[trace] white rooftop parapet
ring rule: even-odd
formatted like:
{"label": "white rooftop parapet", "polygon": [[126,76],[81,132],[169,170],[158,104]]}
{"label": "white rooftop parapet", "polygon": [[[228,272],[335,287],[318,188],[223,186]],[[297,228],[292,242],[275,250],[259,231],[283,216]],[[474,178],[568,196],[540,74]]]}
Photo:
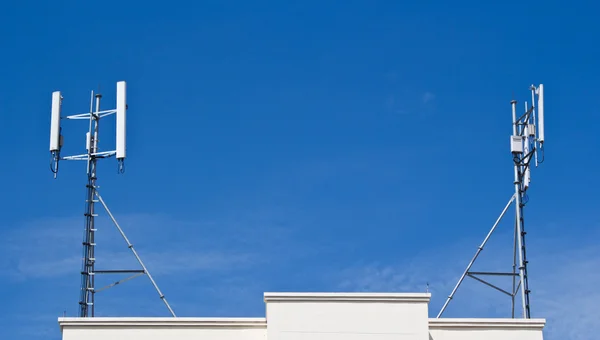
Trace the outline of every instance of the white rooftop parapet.
{"label": "white rooftop parapet", "polygon": [[480,319],[476,318],[460,319],[439,318],[433,319],[428,318],[428,305],[431,294],[419,293],[265,293],[266,318],[224,318],[152,317],[130,318],[113,317],[109,318],[92,317],[86,318],[58,318],[64,340],[142,340],[323,340],[505,340],[543,340],[542,330],[545,324],[545,319]]}
{"label": "white rooftop parapet", "polygon": [[59,318],[59,324],[63,335],[62,340],[178,340],[196,340],[200,339],[221,340],[265,340],[266,332],[266,318],[192,318],[170,317],[145,317],[141,318],[119,317],[104,318],[100,317],[89,317],[87,318]]}
{"label": "white rooftop parapet", "polygon": [[514,340],[542,340],[543,336],[542,331],[545,324],[545,319],[525,319],[521,318],[517,319],[497,319],[463,318],[459,319],[441,318],[429,319],[429,324],[430,340],[478,340],[482,339],[491,340],[503,340],[507,339]]}
{"label": "white rooftop parapet", "polygon": [[265,293],[264,297],[267,307],[267,336],[269,340],[298,340],[302,339],[321,340],[352,340],[356,339],[385,340],[428,340],[428,305],[431,294],[421,293],[288,293]]}

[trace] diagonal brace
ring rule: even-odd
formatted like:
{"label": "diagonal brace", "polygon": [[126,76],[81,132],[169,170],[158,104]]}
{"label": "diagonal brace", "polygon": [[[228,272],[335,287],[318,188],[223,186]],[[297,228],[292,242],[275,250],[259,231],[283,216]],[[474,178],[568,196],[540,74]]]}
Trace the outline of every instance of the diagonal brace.
{"label": "diagonal brace", "polygon": [[132,252],[139,263],[143,269],[144,272],[148,277],[159,295],[160,298],[164,303],[173,317],[177,317],[167,301],[164,295],[160,290],[150,273],[145,266],[143,262],[131,243],[126,236],[123,230],[120,226],[97,190],[94,191],[99,201],[103,206],[116,227],[126,242],[128,247]]}
{"label": "diagonal brace", "polygon": [[502,289],[474,275],[470,274],[468,274],[468,276],[490,287],[495,289],[512,297],[513,295],[505,290]]}
{"label": "diagonal brace", "polygon": [[130,280],[140,276],[144,274],[145,273],[141,272],[121,280],[115,282],[111,284],[101,288],[97,290],[95,290],[95,293],[102,291],[115,286],[122,283]]}
{"label": "diagonal brace", "polygon": [[513,194],[507,204],[481,244],[457,283],[438,314],[436,318],[440,318],[443,313],[454,296],[457,290],[469,272],[471,268],[486,244],[507,211],[510,206],[515,199],[515,195]]}

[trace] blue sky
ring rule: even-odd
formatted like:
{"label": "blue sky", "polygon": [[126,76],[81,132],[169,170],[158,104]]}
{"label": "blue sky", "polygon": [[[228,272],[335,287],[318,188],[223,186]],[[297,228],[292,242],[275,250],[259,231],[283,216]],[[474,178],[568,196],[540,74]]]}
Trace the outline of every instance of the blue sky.
{"label": "blue sky", "polygon": [[[16,2],[3,5],[0,16],[2,80],[0,84],[0,143],[3,148],[0,241],[0,289],[4,292],[1,322],[2,338],[60,339],[56,317],[77,314],[85,177],[85,164],[62,162],[58,181],[47,168],[51,91],[63,91],[65,113],[81,113],[89,108],[89,91],[101,89],[104,108],[114,108],[115,81],[128,81],[128,156],[125,175],[117,175],[115,159],[100,163],[100,190],[179,316],[262,316],[264,291],[425,291],[428,282],[433,295],[429,314],[435,316],[461,272],[512,193],[511,130],[510,99],[529,100],[529,84],[546,84],[546,162],[533,172],[526,214],[533,317],[547,317],[546,339],[586,339],[598,333],[600,265],[598,195],[600,162],[597,158],[599,111],[593,103],[600,87],[598,5],[573,2],[426,2],[409,5],[394,1],[252,1],[177,1],[137,4],[120,1],[86,2]],[[97,315],[168,315],[145,277],[98,294]],[[468,280],[445,315],[486,317],[507,316],[509,303],[498,293]],[[98,266],[133,266],[133,260],[105,214],[99,221]],[[482,256],[478,269],[511,268],[511,222],[507,218]],[[77,153],[84,148],[85,123],[66,122],[64,153]],[[114,147],[112,120],[107,120],[100,146],[106,150]]]}

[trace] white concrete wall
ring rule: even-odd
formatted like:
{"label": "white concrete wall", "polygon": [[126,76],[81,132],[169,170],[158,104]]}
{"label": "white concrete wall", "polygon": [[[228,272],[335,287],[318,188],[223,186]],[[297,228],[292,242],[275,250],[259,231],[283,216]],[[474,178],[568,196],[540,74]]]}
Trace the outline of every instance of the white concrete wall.
{"label": "white concrete wall", "polygon": [[507,339],[514,340],[542,340],[543,336],[542,331],[545,324],[545,319],[441,319],[429,319],[430,340],[503,340]]}
{"label": "white concrete wall", "polygon": [[430,294],[387,294],[337,293],[309,293],[301,294],[265,293],[265,299],[267,306],[267,336],[269,340],[343,340],[367,339],[378,340],[428,340],[428,317],[427,305],[429,301]]}
{"label": "white concrete wall", "polygon": [[60,318],[59,323],[63,333],[62,340],[178,340],[266,340],[266,322],[264,318],[85,318]]}
{"label": "white concrete wall", "polygon": [[59,324],[63,333],[63,340],[193,340],[381,340],[543,340],[542,331],[546,321],[541,319],[428,319],[429,294],[365,293],[265,293],[266,318],[59,318]]}

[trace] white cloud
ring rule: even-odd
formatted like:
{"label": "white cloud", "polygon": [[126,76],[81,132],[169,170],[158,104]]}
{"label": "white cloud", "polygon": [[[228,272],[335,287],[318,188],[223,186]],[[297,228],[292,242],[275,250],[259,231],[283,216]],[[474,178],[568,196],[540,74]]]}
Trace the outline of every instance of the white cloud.
{"label": "white cloud", "polygon": [[425,92],[422,97],[423,103],[427,104],[428,103],[432,102],[435,99],[436,95],[430,92]]}
{"label": "white cloud", "polygon": [[261,260],[257,256],[252,254],[238,253],[234,251],[229,252],[217,251],[198,252],[190,251],[169,251],[171,252],[153,253],[145,254],[143,260],[146,265],[151,272],[156,275],[168,275],[183,272],[192,274],[196,271],[204,271],[208,270],[213,271],[231,270],[239,266],[244,265],[252,266]]}
{"label": "white cloud", "polygon": [[373,263],[368,265],[352,267],[347,269],[340,273],[342,278],[337,287],[341,290],[349,291],[378,292],[411,291],[425,291],[428,283],[425,275],[416,275],[419,271],[414,269],[411,263],[406,263],[394,266]]}
{"label": "white cloud", "polygon": [[[247,269],[255,268],[266,260],[262,251],[268,243],[289,235],[275,232],[267,224],[262,228],[242,219],[212,223],[176,220],[160,214],[124,214],[116,217],[142,259],[175,310],[181,306],[183,314],[194,316],[199,312],[214,313],[216,296],[220,294],[222,299],[229,296],[237,286],[249,284],[252,280]],[[33,314],[22,317],[16,314],[25,312],[27,303],[20,303],[12,316],[13,332],[19,332],[31,338],[47,338],[49,334],[57,334],[56,318],[65,311],[71,316],[76,316],[84,221],[82,217],[64,218],[51,217],[0,228],[0,234],[3,244],[0,248],[0,278],[7,286],[16,288],[12,298],[21,301],[28,301],[27,288],[43,281],[44,291],[51,292],[44,297],[44,304]],[[147,278],[142,277],[99,293],[97,315],[123,316],[128,315],[164,316],[168,314]],[[135,258],[112,223],[104,214],[97,219],[97,269],[141,269]],[[97,278],[96,287],[101,288],[129,275],[108,275]],[[31,317],[43,318],[24,333],[16,330],[31,322]],[[236,284],[223,281],[235,269],[240,279]],[[218,286],[221,292],[210,291],[213,286]],[[264,218],[253,223],[265,223]],[[193,295],[189,289],[190,285],[194,286]],[[211,237],[201,237],[208,233]]]}
{"label": "white cloud", "polygon": [[[280,217],[272,216],[267,219],[256,217],[250,223],[241,216],[229,221],[199,225],[188,221],[172,221],[167,216],[149,215],[128,215],[119,219],[151,273],[156,276],[173,276],[185,272],[187,277],[203,278],[202,273],[213,274],[254,267],[267,261],[281,261],[297,255],[305,244],[285,242],[294,236],[285,227],[272,229],[268,225]],[[545,339],[588,339],[600,332],[600,313],[597,308],[600,303],[600,292],[595,288],[600,281],[600,246],[593,243],[568,243],[564,239],[542,240],[528,239],[530,263],[530,283],[532,291],[532,316],[547,318]],[[334,275],[335,290],[354,291],[426,291],[428,282],[432,298],[429,315],[435,316],[481,240],[472,239],[433,250],[427,249],[400,262],[358,263]],[[71,292],[76,300],[77,279],[80,266],[82,220],[78,218],[51,218],[31,222],[17,228],[3,228],[0,234],[6,245],[0,248],[0,266],[3,272],[18,280],[55,279],[62,284],[75,278],[71,285],[62,288],[61,292]],[[452,302],[445,315],[463,317],[507,316],[510,305],[508,297],[468,278]],[[201,301],[206,295],[224,302],[234,293],[237,299],[246,301],[248,311],[265,286],[258,278],[239,271],[237,282],[224,282],[222,277],[210,285],[198,287],[199,296],[191,300]],[[114,229],[111,237],[116,245],[109,247],[104,242],[101,251],[103,267],[138,268],[134,258]],[[159,278],[159,286],[168,285],[166,292],[172,304],[182,304],[186,314],[193,315],[198,311],[233,313],[224,306],[206,305],[204,310],[178,296],[177,288],[183,285],[176,280],[166,280]],[[505,259],[496,255],[492,244],[484,250],[478,262],[481,270],[492,270],[505,263]],[[185,228],[187,237],[165,240],[164,225],[169,225],[171,234]],[[199,237],[210,228],[211,240]],[[159,305],[152,297],[150,290],[149,303]],[[477,297],[477,303],[473,304],[469,296]],[[594,235],[586,235],[588,240],[597,239]],[[232,235],[233,230],[239,230],[241,234]],[[152,289],[146,282],[140,286]],[[108,228],[109,224],[102,231],[105,236]],[[60,306],[70,304],[60,301]]]}
{"label": "white cloud", "polygon": [[384,105],[386,110],[391,113],[400,115],[404,115],[408,113],[404,106],[398,99],[396,95],[389,95],[386,99]]}
{"label": "white cloud", "polygon": [[[79,273],[81,264],[83,220],[75,218],[49,218],[28,222],[17,228],[7,229],[0,235],[8,244],[0,249],[0,267],[2,275],[18,280],[26,280],[40,278],[58,278]],[[180,240],[175,248],[163,242],[163,234],[156,231],[166,225],[173,229],[190,229],[187,222],[168,221],[164,216],[128,215],[119,220],[128,236],[144,262],[153,275],[162,275],[174,274],[184,271],[188,273],[199,270],[227,270],[239,265],[252,265],[252,261],[259,261],[258,257],[252,254],[211,247],[193,239]],[[136,259],[110,221],[99,219],[102,230],[97,235],[97,267],[103,269],[140,269]],[[139,223],[134,222],[139,216]]]}
{"label": "white cloud", "polygon": [[[543,240],[536,242],[529,241],[530,247],[536,250],[530,258],[530,279],[532,316],[546,318],[545,339],[591,339],[600,333],[600,291],[597,286],[600,282],[600,245],[593,243],[584,246],[580,244],[569,247],[560,240]],[[425,291],[426,283],[430,283],[429,291],[433,294],[430,306],[430,316],[434,318],[473,254],[463,257],[466,252],[457,252],[451,249],[440,249],[434,254],[415,257],[401,263],[383,264],[360,264],[342,271],[337,278],[339,289],[353,291],[381,291],[419,292]],[[510,317],[510,299],[502,294],[471,279],[466,278],[445,313],[444,317]],[[478,261],[494,268],[500,263],[494,252],[484,253]],[[464,243],[459,247],[455,244],[452,248],[465,248]],[[473,303],[475,297],[477,302]]]}
{"label": "white cloud", "polygon": [[62,276],[71,273],[78,273],[82,262],[80,257],[76,256],[66,256],[68,257],[51,258],[47,258],[43,261],[37,261],[32,258],[28,257],[18,260],[16,267],[14,270],[13,274],[23,279],[50,278]]}
{"label": "white cloud", "polygon": [[567,248],[559,242],[553,242],[539,258],[543,260],[545,266],[536,270],[536,275],[532,279],[532,315],[547,318],[546,339],[570,339],[574,340],[595,338],[600,332],[600,291],[597,287],[600,283],[600,246],[596,244],[581,247],[577,245]]}

